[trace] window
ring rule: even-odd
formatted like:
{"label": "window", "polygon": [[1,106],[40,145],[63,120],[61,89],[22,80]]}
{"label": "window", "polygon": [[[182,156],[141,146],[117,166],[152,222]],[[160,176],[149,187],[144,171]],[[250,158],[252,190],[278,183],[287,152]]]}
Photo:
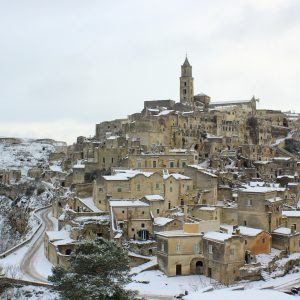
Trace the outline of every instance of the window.
{"label": "window", "polygon": [[174,168],[174,162],[170,162],[170,168]]}
{"label": "window", "polygon": [[213,246],[211,245],[209,245],[209,249],[208,250],[209,254],[212,254],[213,252]]}
{"label": "window", "polygon": [[262,243],[265,243],[265,238],[263,238],[262,241]]}
{"label": "window", "polygon": [[168,202],[168,209],[171,209],[171,204],[172,203]]}
{"label": "window", "polygon": [[230,256],[232,256],[233,258],[234,254],[234,249],[232,247],[230,250]]}
{"label": "window", "polygon": [[160,212],[159,208],[158,210],[157,208],[157,214],[161,213]]}
{"label": "window", "polygon": [[247,199],[246,202],[247,207],[248,206],[252,206],[253,202],[252,203],[252,199]]}
{"label": "window", "polygon": [[164,242],[163,240],[161,243],[161,251],[164,252],[165,251]]}
{"label": "window", "polygon": [[141,162],[138,162],[137,165],[138,168],[141,168]]}
{"label": "window", "polygon": [[122,192],[122,188],[120,187],[118,187],[117,190],[117,192]]}
{"label": "window", "polygon": [[157,161],[153,161],[153,168],[156,168],[157,163],[155,162]]}
{"label": "window", "polygon": [[122,211],[123,215],[125,212],[123,209]]}
{"label": "window", "polygon": [[142,211],[142,214],[144,214],[144,211]]}
{"label": "window", "polygon": [[194,245],[194,252],[195,254],[199,254],[199,245],[200,244],[196,243]]}
{"label": "window", "polygon": [[176,252],[179,252],[181,248],[179,243],[177,244],[176,245]]}
{"label": "window", "polygon": [[171,186],[169,190],[170,190],[171,193],[173,190]]}
{"label": "window", "polygon": [[190,186],[188,184],[187,186],[187,191],[191,190],[190,189]]}
{"label": "window", "polygon": [[131,229],[132,233],[135,229],[133,228]]}
{"label": "window", "polygon": [[99,188],[99,192],[103,192],[103,188]]}
{"label": "window", "polygon": [[157,182],[155,188],[158,189],[160,188],[159,182],[158,184]]}
{"label": "window", "polygon": [[136,188],[138,192],[139,190],[140,192],[141,187],[140,184],[137,184]]}
{"label": "window", "polygon": [[111,162],[113,163],[114,162],[114,158],[111,158]]}
{"label": "window", "polygon": [[102,158],[103,163],[105,163],[105,158],[103,156],[103,160]]}
{"label": "window", "polygon": [[141,228],[144,228],[145,226],[145,224],[143,223],[141,223]]}

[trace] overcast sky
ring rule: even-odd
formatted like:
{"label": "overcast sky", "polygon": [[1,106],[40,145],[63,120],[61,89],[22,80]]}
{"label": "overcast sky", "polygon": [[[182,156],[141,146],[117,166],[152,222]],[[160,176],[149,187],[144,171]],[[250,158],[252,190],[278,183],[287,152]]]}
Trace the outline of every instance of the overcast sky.
{"label": "overcast sky", "polygon": [[254,95],[260,99],[259,107],[285,110],[300,111],[300,0],[294,0],[151,0],[121,1],[79,0],[18,0],[10,1],[0,0],[0,136],[46,137],[73,142],[78,135],[94,135],[95,124],[107,120],[124,117],[143,108],[143,101],[155,99],[170,99],[179,100],[179,85],[180,67],[187,53],[193,68],[195,93],[203,92],[211,96],[212,100],[232,100],[249,99]]}

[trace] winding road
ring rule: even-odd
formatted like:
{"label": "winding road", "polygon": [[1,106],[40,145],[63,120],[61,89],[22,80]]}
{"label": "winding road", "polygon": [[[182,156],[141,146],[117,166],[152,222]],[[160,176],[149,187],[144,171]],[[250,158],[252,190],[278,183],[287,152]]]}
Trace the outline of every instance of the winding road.
{"label": "winding road", "polygon": [[41,282],[48,283],[47,276],[43,275],[37,268],[35,263],[39,260],[41,255],[43,255],[44,247],[44,235],[46,231],[55,230],[55,225],[49,216],[51,213],[51,208],[47,208],[36,213],[40,217],[42,221],[42,225],[36,235],[32,242],[30,243],[30,247],[22,259],[20,267],[21,271],[28,279]]}

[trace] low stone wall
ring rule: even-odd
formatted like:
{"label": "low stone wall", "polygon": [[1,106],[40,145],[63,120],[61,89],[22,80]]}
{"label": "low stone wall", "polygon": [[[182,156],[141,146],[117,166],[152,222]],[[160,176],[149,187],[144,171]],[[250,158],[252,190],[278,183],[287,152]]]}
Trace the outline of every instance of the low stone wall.
{"label": "low stone wall", "polygon": [[53,287],[52,284],[45,283],[41,282],[25,280],[10,278],[0,276],[0,286],[24,286],[29,285],[36,286],[40,286],[52,288]]}
{"label": "low stone wall", "polygon": [[128,242],[129,250],[135,253],[140,255],[147,256],[156,255],[157,247],[157,242],[154,240],[149,240],[147,241],[130,241]]}

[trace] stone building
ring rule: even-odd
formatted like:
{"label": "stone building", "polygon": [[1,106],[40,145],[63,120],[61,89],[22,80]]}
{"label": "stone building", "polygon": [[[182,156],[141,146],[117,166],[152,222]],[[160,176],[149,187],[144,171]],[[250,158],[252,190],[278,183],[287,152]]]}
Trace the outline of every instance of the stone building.
{"label": "stone building", "polygon": [[140,199],[148,195],[159,195],[163,197],[164,201],[164,211],[160,211],[161,215],[165,211],[172,208],[185,205],[191,199],[186,196],[193,192],[192,187],[193,186],[191,178],[177,173],[162,175],[158,173],[148,172],[144,172],[136,170],[116,170],[115,175],[103,176],[94,182],[93,197],[95,203],[97,207],[102,210],[107,210],[107,200],[111,198],[114,199]]}
{"label": "stone building", "polygon": [[278,197],[278,192],[285,189],[277,188],[273,186],[250,185],[245,188],[240,188],[238,195],[238,225],[246,226],[261,229],[265,231],[272,232],[276,228],[280,226],[281,222],[281,218],[282,206],[285,200],[279,196]]}
{"label": "stone building", "polygon": [[128,157],[128,168],[137,169],[148,172],[162,172],[167,169],[170,173],[183,173],[186,165],[190,164],[194,164],[198,162],[198,154],[195,150],[179,149],[171,149],[163,153],[146,153],[130,155]]}
{"label": "stone building", "polygon": [[110,212],[112,220],[112,233],[113,237],[116,231],[122,232],[123,236],[128,239],[141,240],[147,240],[153,236],[153,232],[152,221],[150,213],[149,204],[138,200],[131,200],[127,199],[119,200],[115,199],[109,201]]}
{"label": "stone building", "polygon": [[[226,284],[231,283],[239,279],[239,268],[245,264],[245,254],[244,239],[238,235],[231,235],[209,230],[218,229],[218,223],[211,221],[201,221],[203,222],[192,224],[185,224],[183,230],[161,232],[157,233],[158,247],[157,253],[159,268],[169,276],[196,274],[203,274]],[[202,227],[201,223],[205,224]]]}
{"label": "stone building", "polygon": [[280,227],[276,229],[272,232],[272,247],[280,250],[284,250],[288,253],[300,252],[299,251],[300,233],[296,231],[294,226],[292,224],[291,228],[281,227]]}
{"label": "stone building", "polygon": [[218,197],[218,176],[209,172],[202,167],[198,165],[186,165],[184,173],[185,175],[190,177],[193,181],[194,187],[198,192],[200,197],[199,202],[199,204],[203,204],[214,205],[217,203]]}

